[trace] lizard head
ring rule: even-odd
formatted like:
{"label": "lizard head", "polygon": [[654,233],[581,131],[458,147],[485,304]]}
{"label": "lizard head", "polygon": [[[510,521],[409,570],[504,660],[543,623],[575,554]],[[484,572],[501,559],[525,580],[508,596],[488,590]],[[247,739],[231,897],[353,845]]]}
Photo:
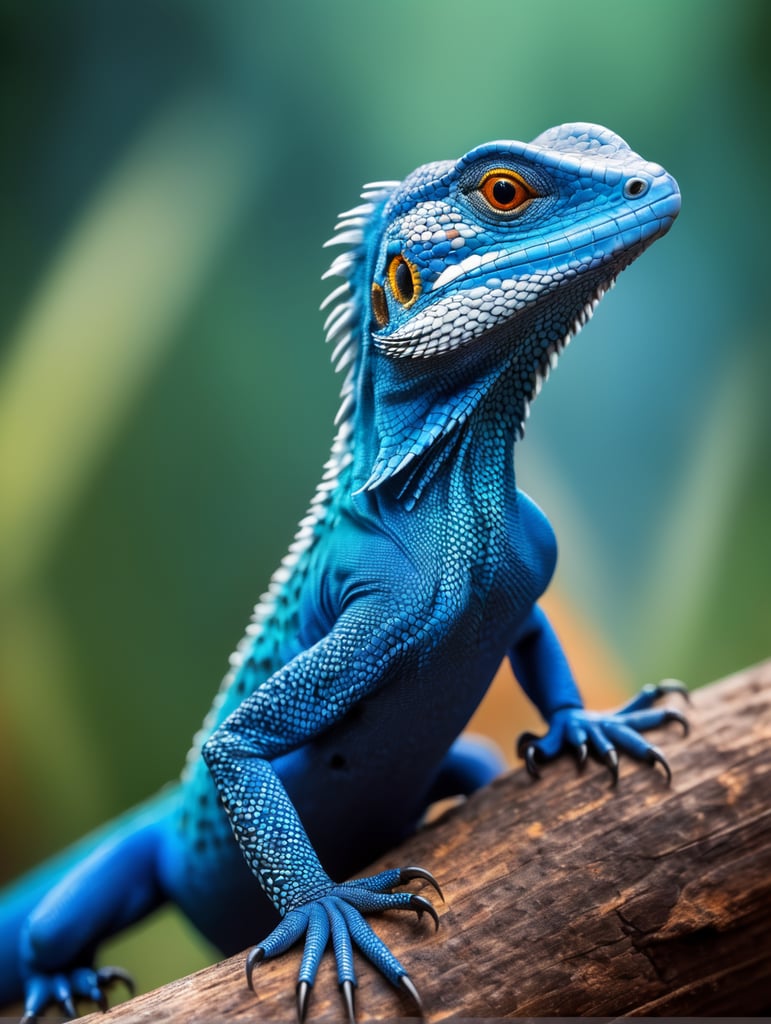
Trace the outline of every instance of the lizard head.
{"label": "lizard head", "polygon": [[414,171],[391,195],[382,212],[383,229],[374,263],[371,297],[374,345],[396,358],[427,358],[463,348],[490,331],[508,325],[512,344],[524,340],[517,328],[521,314],[551,303],[556,292],[560,297],[550,317],[555,344],[575,331],[576,324],[628,264],[671,226],[681,203],[676,183],[660,166],[643,160],[618,136],[603,128],[578,123],[549,130],[530,143],[494,142],[477,147],[453,164],[431,164]]}
{"label": "lizard head", "polygon": [[[359,295],[360,341],[365,356],[359,362],[384,401],[375,399],[376,414],[397,403],[401,406],[393,424],[381,423],[382,444],[366,487],[376,486],[422,454],[428,445],[464,423],[495,379],[508,379],[510,403],[521,431],[530,401],[566,343],[585,323],[618,274],[671,226],[680,208],[680,195],[675,181],[660,165],[643,160],[617,134],[590,124],[568,124],[548,130],[532,142],[498,141],[478,146],[458,160],[423,165],[399,183],[375,183],[368,194],[373,210],[362,222],[360,258],[351,261],[351,281]],[[404,412],[408,401],[415,407],[417,420],[409,424]]]}

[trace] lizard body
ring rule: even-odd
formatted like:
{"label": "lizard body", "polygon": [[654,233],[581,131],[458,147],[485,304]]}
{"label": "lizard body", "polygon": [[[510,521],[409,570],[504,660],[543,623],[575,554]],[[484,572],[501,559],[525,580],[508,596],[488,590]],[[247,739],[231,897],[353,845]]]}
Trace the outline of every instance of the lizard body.
{"label": "lizard body", "polygon": [[121,973],[92,968],[98,941],[172,898],[222,952],[233,953],[259,939],[248,959],[249,982],[256,963],[305,938],[298,990],[301,1017],[330,933],[349,1012],[355,980],[350,949],[357,944],[389,979],[415,993],[406,971],[362,916],[387,907],[433,912],[427,900],[396,887],[428,872],[413,868],[342,883],[412,831],[433,799],[474,789],[498,773],[499,761],[460,735],[505,656],[549,726],[544,738],[526,737],[522,748],[529,770],[566,748],[597,754],[615,775],[618,749],[654,763],[664,758],[638,734],[680,715],[651,706],[664,688],[648,688],[618,714],[587,713],[558,641],[538,604],[556,563],[556,541],[545,515],[516,487],[511,446],[522,435],[530,402],[567,341],[582,326],[620,271],[669,228],[679,209],[678,186],[660,166],[644,161],[609,130],[579,123],[549,130],[531,143],[495,142],[478,147],[459,160],[424,165],[402,181],[367,186],[362,204],[342,216],[332,243],[345,247],[328,272],[345,280],[331,295],[326,329],[337,367],[346,371],[336,437],[322,482],[288,552],[259,605],[177,785],[87,842],[83,849],[17,883],[0,909],[0,1000],[25,992],[28,1020],[55,1002],[71,1013],[75,996],[104,1001],[104,988]]}

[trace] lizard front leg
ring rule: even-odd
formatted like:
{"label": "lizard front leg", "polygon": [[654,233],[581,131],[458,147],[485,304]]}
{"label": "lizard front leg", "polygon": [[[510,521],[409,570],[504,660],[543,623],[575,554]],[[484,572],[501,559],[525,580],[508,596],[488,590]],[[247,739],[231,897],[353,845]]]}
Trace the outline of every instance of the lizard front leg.
{"label": "lizard front leg", "polygon": [[313,739],[342,718],[362,697],[387,684],[391,673],[413,655],[415,644],[408,639],[409,629],[395,609],[375,600],[356,603],[343,613],[330,633],[307,651],[302,652],[245,700],[204,745],[203,755],[214,778],[245,861],[283,918],[275,930],[254,948],[247,959],[247,976],[251,986],[254,966],[263,959],[278,955],[304,937],[305,945],[297,987],[298,1011],[302,1019],[324,949],[331,940],[337,964],[338,979],[351,1017],[356,979],[353,966],[353,945],[357,946],[385,977],[417,999],[417,994],[405,968],[365,922],[363,914],[389,909],[412,909],[420,916],[427,911],[438,924],[438,918],[429,901],[413,893],[392,891],[396,886],[417,877],[433,880],[423,869],[407,868],[338,884],[327,875],[271,761]]}
{"label": "lizard front leg", "polygon": [[676,720],[687,733],[687,721],[679,711],[671,708],[655,708],[654,704],[666,693],[675,692],[688,696],[683,684],[671,680],[646,688],[616,712],[591,712],[586,710],[561,645],[545,613],[536,605],[520,628],[509,655],[516,677],[526,694],[539,710],[549,727],[543,738],[526,732],[518,741],[518,750],[531,774],[538,777],[538,763],[555,758],[566,748],[574,750],[581,766],[585,762],[590,751],[606,764],[614,786],[618,778],[618,750],[653,766],[660,764],[669,782],[672,774],[663,753],[639,734]]}

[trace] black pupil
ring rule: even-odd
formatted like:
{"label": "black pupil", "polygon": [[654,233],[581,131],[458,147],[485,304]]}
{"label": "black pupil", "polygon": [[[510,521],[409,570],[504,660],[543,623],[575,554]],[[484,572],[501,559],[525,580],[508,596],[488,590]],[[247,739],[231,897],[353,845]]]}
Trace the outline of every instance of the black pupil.
{"label": "black pupil", "polygon": [[502,178],[495,181],[492,192],[495,200],[502,206],[508,206],[514,201],[516,194],[516,189],[514,184],[506,179]]}
{"label": "black pupil", "polygon": [[414,284],[410,270],[405,262],[400,261],[395,268],[394,277],[394,282],[400,298],[402,302],[409,302],[412,298],[414,294]]}

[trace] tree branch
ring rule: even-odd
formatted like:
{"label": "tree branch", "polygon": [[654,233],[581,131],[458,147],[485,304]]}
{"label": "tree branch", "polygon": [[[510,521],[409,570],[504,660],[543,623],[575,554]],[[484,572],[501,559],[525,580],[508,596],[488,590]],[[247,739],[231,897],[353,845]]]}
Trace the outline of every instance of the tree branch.
{"label": "tree branch", "polygon": [[[569,758],[545,767],[543,780],[534,783],[519,769],[441,817],[383,860],[376,868],[417,863],[429,868],[441,882],[447,903],[437,905],[442,924],[436,935],[427,917],[419,924],[401,912],[372,920],[377,931],[408,967],[432,1022],[452,1017],[527,1017],[644,1015],[746,1015],[769,1010],[771,968],[771,661],[696,692],[690,712],[691,736],[683,741],[672,726],[659,740],[673,768],[674,783],[667,789],[662,773],[624,760],[618,789],[610,789],[606,770],[591,765],[579,776]],[[245,987],[243,954],[114,1008],[108,1020],[194,1023],[215,1020],[235,1022],[293,1018],[299,951],[259,966],[255,973],[256,996]],[[358,1011],[362,1020],[414,1014],[409,999],[391,988],[368,964],[359,963]],[[309,1007],[309,1022],[340,1020],[344,1012],[330,959],[323,964]]]}

